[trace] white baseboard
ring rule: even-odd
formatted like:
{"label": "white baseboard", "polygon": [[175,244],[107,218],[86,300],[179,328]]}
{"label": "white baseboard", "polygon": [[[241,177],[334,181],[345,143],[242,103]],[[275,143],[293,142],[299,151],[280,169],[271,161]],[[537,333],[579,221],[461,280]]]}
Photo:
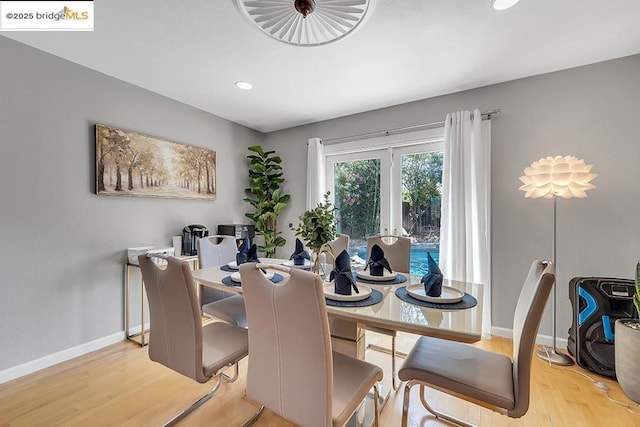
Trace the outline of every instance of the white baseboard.
{"label": "white baseboard", "polygon": [[[505,328],[497,327],[492,327],[491,329],[492,335],[513,339],[513,330]],[[536,343],[542,345],[553,346],[553,340],[551,336],[538,334],[536,338]],[[567,338],[560,338],[556,337],[556,346],[560,349],[566,349],[568,342]]]}
{"label": "white baseboard", "polygon": [[[129,331],[130,335],[134,335],[140,333],[141,329],[141,327],[139,326],[132,326]],[[145,329],[147,332],[150,328],[150,323],[145,323]]]}
{"label": "white baseboard", "polygon": [[[124,340],[124,330],[106,337],[49,355],[43,357],[2,371],[0,371],[0,384],[4,383],[54,365],[91,352]],[[513,330],[499,327],[492,327],[492,335],[513,339]],[[544,345],[552,345],[552,336],[537,334],[536,343]],[[566,348],[567,344],[567,339],[563,338],[557,338],[557,347],[562,348]],[[130,333],[134,334],[140,331],[140,326],[130,328]],[[150,327],[147,323],[146,328]]]}
{"label": "white baseboard", "polygon": [[121,341],[125,340],[124,330],[111,335],[71,348],[55,353],[0,371],[0,384],[4,383],[23,376],[57,364],[94,351]]}

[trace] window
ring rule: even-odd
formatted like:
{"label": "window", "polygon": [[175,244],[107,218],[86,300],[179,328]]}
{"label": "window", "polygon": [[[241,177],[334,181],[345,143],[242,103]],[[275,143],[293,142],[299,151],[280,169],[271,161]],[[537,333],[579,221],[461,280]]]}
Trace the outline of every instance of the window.
{"label": "window", "polygon": [[442,150],[443,128],[325,146],[326,170],[326,187],[331,193],[339,222],[337,231],[351,235],[351,254],[366,258],[366,242],[369,237],[377,234],[411,236],[413,241],[411,273],[424,274],[426,270],[427,251],[438,261],[440,218],[440,199],[442,184]]}

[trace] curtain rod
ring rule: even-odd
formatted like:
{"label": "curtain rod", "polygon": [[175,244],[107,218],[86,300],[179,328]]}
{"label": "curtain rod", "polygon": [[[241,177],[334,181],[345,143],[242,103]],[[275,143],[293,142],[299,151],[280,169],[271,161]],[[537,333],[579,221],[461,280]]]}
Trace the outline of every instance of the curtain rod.
{"label": "curtain rod", "polygon": [[[376,131],[360,134],[342,137],[326,139],[321,139],[324,144],[333,144],[347,140],[358,139],[363,139],[367,137],[382,136],[386,136],[397,133],[401,133],[422,128],[443,126],[446,121],[439,121],[437,122],[425,123],[402,127],[385,130]],[[492,115],[500,113],[501,109],[495,109],[486,112],[482,112],[480,116],[490,119]],[[473,118],[473,114],[471,114],[471,118]]]}

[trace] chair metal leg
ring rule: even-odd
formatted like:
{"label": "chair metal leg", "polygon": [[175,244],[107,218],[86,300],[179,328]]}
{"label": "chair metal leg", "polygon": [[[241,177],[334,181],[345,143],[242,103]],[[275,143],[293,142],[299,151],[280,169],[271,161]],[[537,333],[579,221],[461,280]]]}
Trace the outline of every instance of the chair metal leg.
{"label": "chair metal leg", "polygon": [[396,351],[395,346],[395,336],[391,336],[392,344],[391,349],[390,349],[372,344],[367,345],[367,348],[387,354],[391,354],[392,372],[392,386],[394,391],[397,391],[399,387],[396,376],[396,356],[399,357],[406,358],[407,354],[402,352]]}
{"label": "chair metal leg", "polygon": [[410,392],[411,388],[415,383],[414,381],[410,381],[406,383],[404,391],[403,408],[401,422],[401,427],[407,427],[408,417],[408,412],[410,400]]}
{"label": "chair metal leg", "polygon": [[379,394],[378,385],[374,383],[373,389],[374,387],[374,412],[375,410],[374,417],[374,423],[375,427],[379,427],[379,412],[380,414],[379,405]]}
{"label": "chair metal leg", "polygon": [[[373,344],[367,344],[367,349],[369,349],[387,354],[391,355],[392,354],[391,349]],[[405,358],[409,355],[407,353],[399,351],[396,351],[396,356],[401,358]]]}
{"label": "chair metal leg", "polygon": [[250,419],[243,424],[243,427],[249,427],[253,425],[261,415],[264,409],[264,405],[261,405],[258,410],[254,413]]}
{"label": "chair metal leg", "polygon": [[457,425],[464,427],[476,427],[475,425],[471,424],[452,416],[435,410],[430,406],[426,400],[425,389],[424,384],[420,384],[420,398],[423,405],[428,411],[432,413],[438,418],[442,419],[451,423]]}
{"label": "chair metal leg", "polygon": [[465,427],[476,427],[475,425],[471,424],[452,416],[435,410],[430,406],[426,400],[425,386],[422,382],[415,380],[410,380],[405,384],[402,417],[402,427],[407,427],[408,419],[408,414],[410,398],[410,391],[412,386],[418,384],[420,385],[420,400],[425,409],[437,418],[458,426]]}
{"label": "chair metal leg", "polygon": [[396,343],[395,336],[396,335],[392,336],[391,358],[392,368],[392,388],[396,391],[398,390],[398,386],[396,383]]}
{"label": "chair metal leg", "polygon": [[223,373],[221,375],[228,383],[232,383],[236,381],[238,377],[238,372],[239,368],[238,367],[238,363],[236,363],[232,366],[234,366],[234,375],[231,377],[230,378],[227,374]]}
{"label": "chair metal leg", "polygon": [[215,395],[219,388],[221,384],[221,376],[217,376],[217,381],[215,385],[209,392],[202,396],[187,408],[175,416],[173,418],[163,425],[163,427],[168,427],[176,425],[177,423],[208,400]]}

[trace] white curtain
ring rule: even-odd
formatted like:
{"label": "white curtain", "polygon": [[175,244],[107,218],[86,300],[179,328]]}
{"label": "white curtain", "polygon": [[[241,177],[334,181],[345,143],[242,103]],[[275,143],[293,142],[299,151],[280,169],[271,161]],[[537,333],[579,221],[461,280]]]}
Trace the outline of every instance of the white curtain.
{"label": "white curtain", "polygon": [[306,208],[307,210],[315,208],[317,204],[322,202],[325,191],[325,170],[324,147],[320,138],[311,138],[308,142],[307,177],[307,191]]}
{"label": "white curtain", "polygon": [[490,241],[491,172],[490,167],[491,158],[490,123],[483,129],[481,112],[477,109],[471,114],[468,110],[447,114],[445,121],[445,127],[440,254],[440,267],[445,278],[483,284],[484,288],[483,300],[484,304],[482,334],[487,338],[491,333]]}

